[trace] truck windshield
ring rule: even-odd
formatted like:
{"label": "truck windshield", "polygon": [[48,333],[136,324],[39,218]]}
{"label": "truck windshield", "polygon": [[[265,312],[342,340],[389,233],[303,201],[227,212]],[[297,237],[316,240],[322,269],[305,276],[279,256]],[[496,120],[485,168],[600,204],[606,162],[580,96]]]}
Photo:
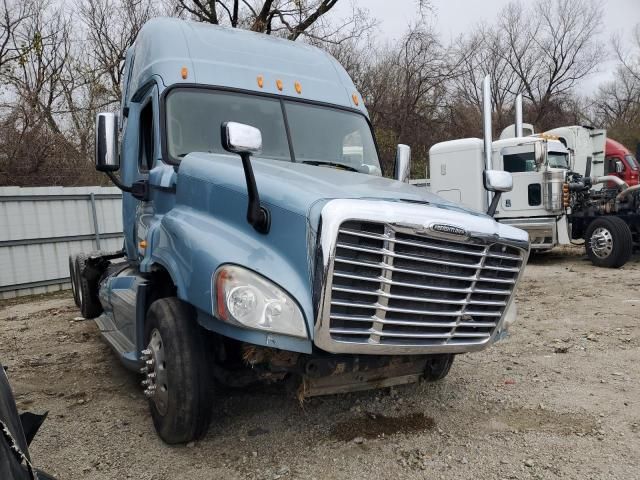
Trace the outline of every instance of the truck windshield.
{"label": "truck windshield", "polygon": [[638,164],[636,160],[633,155],[632,155],[629,154],[624,157],[632,170],[639,170]]}
{"label": "truck windshield", "polygon": [[566,153],[556,152],[548,152],[548,163],[549,167],[554,168],[568,169],[569,167],[568,155]]}
{"label": "truck windshield", "polygon": [[240,93],[200,89],[186,88],[173,90],[166,98],[166,137],[169,156],[176,163],[190,152],[227,153],[221,146],[220,127],[223,122],[232,121],[248,124],[261,130],[263,144],[262,151],[257,157],[283,161],[292,161],[331,165],[364,172],[380,174],[380,166],[370,127],[364,116],[358,113],[300,102]]}

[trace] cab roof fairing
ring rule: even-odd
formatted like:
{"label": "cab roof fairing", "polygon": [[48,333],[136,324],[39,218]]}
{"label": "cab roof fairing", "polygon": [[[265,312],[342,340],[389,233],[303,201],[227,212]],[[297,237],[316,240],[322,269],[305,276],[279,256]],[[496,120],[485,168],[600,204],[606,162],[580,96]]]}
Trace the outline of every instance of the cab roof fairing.
{"label": "cab roof fairing", "polygon": [[[126,56],[132,55],[132,68],[127,80],[127,103],[139,88],[158,77],[162,79],[161,89],[183,84],[209,86],[243,90],[325,103],[358,110],[369,117],[360,95],[346,71],[331,55],[320,49],[301,42],[295,42],[258,33],[239,29],[192,22],[171,18],[154,18],[144,25]],[[300,83],[301,93],[296,92],[295,81]],[[264,81],[261,88],[257,82],[260,75]],[[282,90],[277,87],[276,80],[281,80]],[[181,75],[186,67],[186,79]],[[353,95],[357,96],[357,106],[354,101]]]}

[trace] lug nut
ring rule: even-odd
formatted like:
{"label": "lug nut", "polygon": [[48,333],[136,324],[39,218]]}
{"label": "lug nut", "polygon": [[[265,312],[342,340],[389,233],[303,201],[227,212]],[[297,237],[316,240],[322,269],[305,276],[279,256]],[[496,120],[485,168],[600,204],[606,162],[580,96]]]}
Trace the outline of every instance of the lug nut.
{"label": "lug nut", "polygon": [[156,373],[154,372],[150,372],[152,373],[148,373],[147,378],[150,379],[155,379],[156,377]]}
{"label": "lug nut", "polygon": [[152,367],[154,364],[154,362],[151,358],[150,360],[146,360],[146,362],[145,362],[147,366]]}
{"label": "lug nut", "polygon": [[150,349],[146,349],[141,351],[142,355],[148,356],[151,355],[152,351]]}
{"label": "lug nut", "polygon": [[151,385],[151,381],[148,379],[144,379],[146,380],[141,381],[141,386],[146,387]]}
{"label": "lug nut", "polygon": [[148,367],[144,366],[146,367],[141,368],[139,371],[139,373],[143,374],[147,374],[149,371]]}
{"label": "lug nut", "polygon": [[152,397],[154,394],[154,392],[149,390],[145,390],[144,393],[145,396],[148,397]]}

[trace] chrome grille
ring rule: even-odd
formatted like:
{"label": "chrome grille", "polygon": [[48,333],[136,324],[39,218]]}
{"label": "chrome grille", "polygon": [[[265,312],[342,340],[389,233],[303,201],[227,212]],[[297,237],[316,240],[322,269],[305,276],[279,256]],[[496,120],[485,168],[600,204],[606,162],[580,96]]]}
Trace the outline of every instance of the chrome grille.
{"label": "chrome grille", "polygon": [[489,341],[507,306],[523,262],[523,250],[511,246],[475,240],[457,241],[442,237],[423,235],[384,223],[364,221],[348,221],[341,224],[338,233],[333,262],[330,294],[329,335],[332,341],[393,346],[480,345]]}

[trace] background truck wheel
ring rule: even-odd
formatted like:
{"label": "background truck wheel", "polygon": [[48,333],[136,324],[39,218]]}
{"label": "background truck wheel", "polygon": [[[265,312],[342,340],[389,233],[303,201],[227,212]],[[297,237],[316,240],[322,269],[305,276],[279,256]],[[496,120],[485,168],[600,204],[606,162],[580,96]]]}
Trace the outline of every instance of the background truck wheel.
{"label": "background truck wheel", "polygon": [[455,355],[451,354],[444,354],[440,355],[435,355],[431,356],[425,368],[424,379],[431,382],[441,380],[447,376],[453,363]]}
{"label": "background truck wheel", "polygon": [[145,323],[145,336],[147,347],[143,352],[142,358],[146,362],[141,372],[147,376],[142,383],[148,398],[154,425],[160,437],[168,444],[185,443],[202,437],[206,434],[211,420],[213,396],[212,379],[210,375],[210,357],[207,347],[207,336],[198,325],[194,308],[176,298],[172,297],[157,300],[150,306]]}
{"label": "background truck wheel", "polygon": [[594,265],[602,267],[613,268],[617,268],[623,266],[631,257],[633,244],[631,231],[628,225],[621,219],[617,217],[602,217],[594,220],[589,226],[586,233],[586,251],[588,256]]}
{"label": "background truck wheel", "polygon": [[76,255],[69,255],[69,270],[71,287],[75,304],[79,307],[80,303],[78,293],[78,283],[77,272],[75,266]]}
{"label": "background truck wheel", "polygon": [[98,281],[89,281],[84,273],[86,262],[88,257],[84,254],[80,254],[76,257],[75,264],[75,273],[77,280],[77,290],[79,306],[83,317],[89,319],[99,316],[103,310],[98,297]]}

